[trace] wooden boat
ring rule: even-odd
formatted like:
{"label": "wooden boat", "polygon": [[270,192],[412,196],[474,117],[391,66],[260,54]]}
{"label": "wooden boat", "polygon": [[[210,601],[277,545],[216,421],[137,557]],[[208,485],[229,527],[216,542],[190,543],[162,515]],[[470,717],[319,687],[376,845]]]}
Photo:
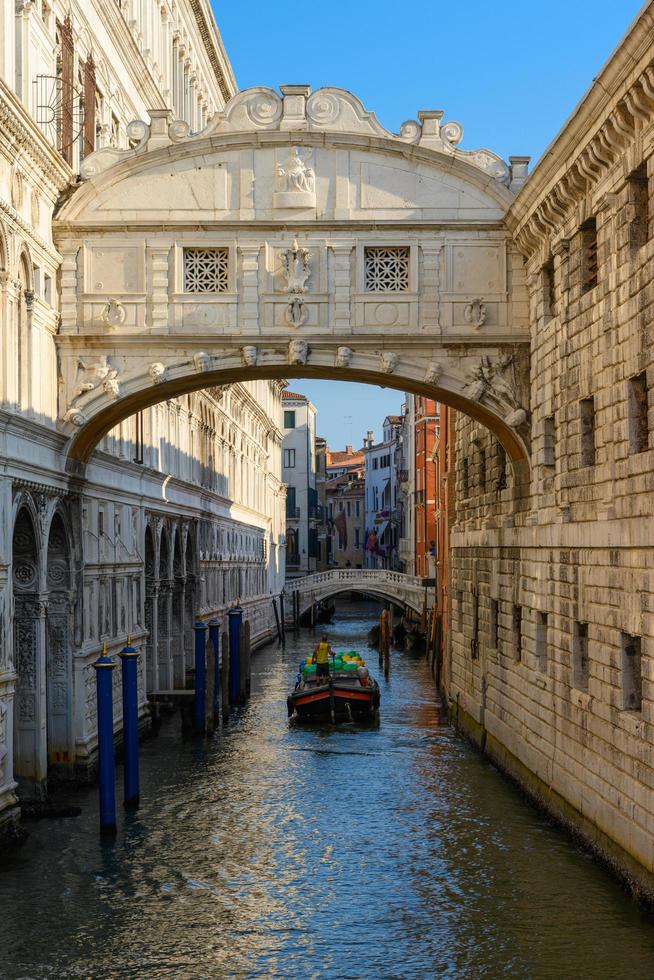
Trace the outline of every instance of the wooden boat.
{"label": "wooden boat", "polygon": [[377,681],[368,675],[367,670],[353,669],[354,664],[342,668],[340,658],[337,662],[333,660],[328,678],[318,677],[301,665],[299,677],[294,689],[287,697],[288,717],[295,716],[298,721],[323,722],[335,723],[352,721],[369,722],[376,719],[380,701],[380,689]]}

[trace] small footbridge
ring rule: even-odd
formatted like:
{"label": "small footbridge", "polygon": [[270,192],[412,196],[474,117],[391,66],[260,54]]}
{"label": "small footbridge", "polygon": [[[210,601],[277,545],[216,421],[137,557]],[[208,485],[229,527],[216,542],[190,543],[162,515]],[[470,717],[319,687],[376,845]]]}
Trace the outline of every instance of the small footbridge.
{"label": "small footbridge", "polygon": [[353,591],[371,595],[404,607],[408,607],[420,615],[424,608],[430,609],[433,603],[434,595],[433,584],[422,578],[384,569],[332,569],[288,581],[285,588],[288,593],[297,592],[299,597],[299,614],[301,615],[314,604],[341,593]]}

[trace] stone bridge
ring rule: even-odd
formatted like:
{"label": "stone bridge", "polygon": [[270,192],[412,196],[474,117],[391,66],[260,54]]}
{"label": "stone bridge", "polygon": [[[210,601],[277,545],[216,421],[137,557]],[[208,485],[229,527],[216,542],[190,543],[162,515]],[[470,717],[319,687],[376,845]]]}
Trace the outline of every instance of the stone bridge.
{"label": "stone bridge", "polygon": [[505,215],[526,174],[525,158],[514,157],[508,165],[489,150],[461,150],[462,127],[430,109],[391,134],[354,96],[342,89],[287,85],[280,92],[256,87],[239,93],[202,133],[192,134],[165,110],[151,110],[151,122],[130,125],[133,150],[103,149],[89,155],[81,169],[86,182],[62,206],[55,220],[55,238],[62,257],[61,326],[56,338],[60,371],[59,426],[68,436],[69,469],[80,472],[102,435],[146,406],[194,390],[250,379],[308,377],[361,381],[425,395],[459,409],[490,428],[505,447],[516,474],[528,475],[530,343],[523,260],[505,226]]}
{"label": "stone bridge", "polygon": [[410,609],[417,613],[421,613],[426,603],[428,608],[432,605],[434,597],[434,588],[425,586],[425,580],[399,572],[382,569],[333,569],[308,575],[287,583],[287,592],[298,591],[300,599],[300,615],[307,611],[313,604],[341,593],[351,591],[365,593]]}

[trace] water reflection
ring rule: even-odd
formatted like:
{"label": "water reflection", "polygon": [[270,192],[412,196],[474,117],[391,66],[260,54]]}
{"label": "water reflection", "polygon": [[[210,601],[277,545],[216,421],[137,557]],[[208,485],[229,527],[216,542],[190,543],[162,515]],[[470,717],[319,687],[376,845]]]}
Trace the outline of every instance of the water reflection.
{"label": "water reflection", "polygon": [[[180,737],[177,718],[143,746],[143,807],[126,818],[113,845],[99,842],[94,791],[77,792],[82,818],[33,824],[29,844],[5,860],[0,875],[0,975],[4,977],[191,977],[425,978],[452,977],[616,978],[654,975],[654,930],[651,923],[603,871],[522,801],[490,766],[470,751],[440,719],[425,663],[394,653],[390,683],[383,684],[380,728],[298,728],[287,723],[285,696],[311,640],[307,633],[290,639],[284,654],[273,647],[256,654],[252,701],[209,743]],[[331,633],[334,646],[363,647],[374,607],[343,605]]]}

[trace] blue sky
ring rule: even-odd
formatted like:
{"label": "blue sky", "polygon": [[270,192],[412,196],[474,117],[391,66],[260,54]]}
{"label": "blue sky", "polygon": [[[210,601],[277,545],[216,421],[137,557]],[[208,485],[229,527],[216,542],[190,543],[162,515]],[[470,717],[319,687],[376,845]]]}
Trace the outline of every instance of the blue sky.
{"label": "blue sky", "polygon": [[[534,163],[563,124],[643,4],[634,0],[528,0],[502,5],[484,0],[390,2],[386,0],[331,0],[329,4],[251,0],[247,4],[211,2],[240,87],[294,83],[337,86],[352,90],[386,127],[396,132],[403,121],[415,117],[418,109],[443,109],[445,119],[455,119],[464,126],[463,149],[487,146],[505,159],[511,154],[531,155]],[[399,412],[402,395],[363,386],[293,380],[292,389],[305,391],[319,410],[319,430],[335,449],[371,428],[378,434],[385,414]]]}

